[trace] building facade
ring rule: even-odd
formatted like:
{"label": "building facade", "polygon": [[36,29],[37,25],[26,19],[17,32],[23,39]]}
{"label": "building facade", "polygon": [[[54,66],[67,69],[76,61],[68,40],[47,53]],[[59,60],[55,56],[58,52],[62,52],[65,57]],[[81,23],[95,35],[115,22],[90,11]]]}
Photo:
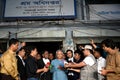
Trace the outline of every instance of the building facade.
{"label": "building facade", "polygon": [[[90,4],[86,1],[88,0],[75,0],[75,11],[76,13],[75,18],[71,19],[66,19],[62,18],[58,19],[27,19],[27,17],[24,21],[24,19],[6,20],[6,18],[4,18],[5,14],[4,13],[5,9],[3,2],[4,4],[4,0],[0,0],[0,8],[1,6],[0,13],[0,41],[2,42],[6,42],[11,38],[17,38],[20,40],[28,42],[57,42],[55,41],[62,42],[63,50],[72,49],[72,50],[76,49],[76,45],[79,44],[88,44],[90,43],[89,39],[94,39],[96,43],[100,43],[103,39],[110,38],[111,38],[114,40],[119,42],[120,40],[120,9],[117,7],[120,7],[120,4]],[[112,7],[114,9],[109,9],[108,7]],[[104,10],[103,7],[103,6],[106,6]],[[113,10],[117,9],[116,10],[116,11]],[[110,11],[107,11],[108,10]]]}

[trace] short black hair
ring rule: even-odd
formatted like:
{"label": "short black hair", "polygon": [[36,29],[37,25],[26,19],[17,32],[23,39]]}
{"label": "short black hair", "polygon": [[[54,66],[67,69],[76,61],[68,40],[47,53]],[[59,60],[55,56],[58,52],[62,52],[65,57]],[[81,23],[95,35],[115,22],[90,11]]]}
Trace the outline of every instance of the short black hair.
{"label": "short black hair", "polygon": [[19,42],[19,40],[14,38],[13,38],[9,40],[9,46],[13,45],[11,44],[17,44],[15,43]]}
{"label": "short black hair", "polygon": [[20,41],[20,43],[24,43],[26,41]]}
{"label": "short black hair", "polygon": [[43,50],[41,53],[43,54],[47,51],[49,54],[49,51],[47,50]]}
{"label": "short black hair", "polygon": [[34,51],[35,47],[37,50],[37,47],[35,46],[28,46],[27,49],[27,53],[29,53],[30,54],[33,49]]}
{"label": "short black hair", "polygon": [[22,47],[18,50],[21,51],[27,49],[24,47]]}
{"label": "short black hair", "polygon": [[91,54],[93,54],[93,50],[89,49],[87,50],[89,50]]}
{"label": "short black hair", "polygon": [[103,53],[103,49],[99,48],[95,48],[94,51],[96,51],[103,57],[104,56]]}
{"label": "short black hair", "polygon": [[111,49],[115,49],[115,44],[113,40],[111,39],[106,39],[101,42],[102,46],[103,44],[107,47],[110,47]]}
{"label": "short black hair", "polygon": [[78,50],[76,50],[75,49],[74,54],[79,54],[80,56],[82,52]]}
{"label": "short black hair", "polygon": [[70,51],[72,54],[73,52],[73,51],[69,49],[66,51],[66,53]]}
{"label": "short black hair", "polygon": [[26,47],[22,47],[19,49],[20,50],[15,53],[18,54],[19,52],[20,51],[25,50],[26,53]]}

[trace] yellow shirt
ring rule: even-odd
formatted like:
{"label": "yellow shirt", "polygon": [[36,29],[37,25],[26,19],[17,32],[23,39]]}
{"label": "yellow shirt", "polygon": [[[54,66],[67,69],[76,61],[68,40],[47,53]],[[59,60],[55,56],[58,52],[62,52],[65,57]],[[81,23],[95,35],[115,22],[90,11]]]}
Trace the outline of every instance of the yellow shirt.
{"label": "yellow shirt", "polygon": [[120,52],[118,52],[116,53],[111,55],[109,54],[106,59],[106,70],[114,70],[116,72],[114,73],[108,73],[107,76],[107,80],[120,80]]}
{"label": "yellow shirt", "polygon": [[1,57],[1,68],[0,72],[6,74],[7,75],[11,75],[15,80],[19,80],[17,68],[17,61],[15,52],[11,51],[12,50],[7,50]]}

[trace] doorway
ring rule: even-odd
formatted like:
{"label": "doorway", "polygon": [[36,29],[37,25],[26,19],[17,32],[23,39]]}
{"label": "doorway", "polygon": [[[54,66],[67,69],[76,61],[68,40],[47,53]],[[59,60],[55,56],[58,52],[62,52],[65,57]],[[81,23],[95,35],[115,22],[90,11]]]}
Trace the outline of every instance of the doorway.
{"label": "doorway", "polygon": [[26,45],[29,46],[36,46],[38,50],[39,54],[40,53],[45,50],[49,51],[50,52],[55,54],[57,52],[55,51],[62,48],[62,43],[63,45],[62,41],[56,41],[54,42],[26,42]]}

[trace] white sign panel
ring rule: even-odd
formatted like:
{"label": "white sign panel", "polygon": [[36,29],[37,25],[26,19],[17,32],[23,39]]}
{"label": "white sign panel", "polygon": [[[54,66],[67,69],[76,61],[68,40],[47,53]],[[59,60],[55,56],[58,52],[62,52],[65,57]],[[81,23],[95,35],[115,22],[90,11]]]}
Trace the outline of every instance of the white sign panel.
{"label": "white sign panel", "polygon": [[96,4],[98,5],[89,5],[90,15],[90,20],[120,20],[120,4],[102,4],[104,5],[100,4]]}
{"label": "white sign panel", "polygon": [[6,0],[4,17],[7,18],[75,18],[76,14],[75,9],[75,0]]}

